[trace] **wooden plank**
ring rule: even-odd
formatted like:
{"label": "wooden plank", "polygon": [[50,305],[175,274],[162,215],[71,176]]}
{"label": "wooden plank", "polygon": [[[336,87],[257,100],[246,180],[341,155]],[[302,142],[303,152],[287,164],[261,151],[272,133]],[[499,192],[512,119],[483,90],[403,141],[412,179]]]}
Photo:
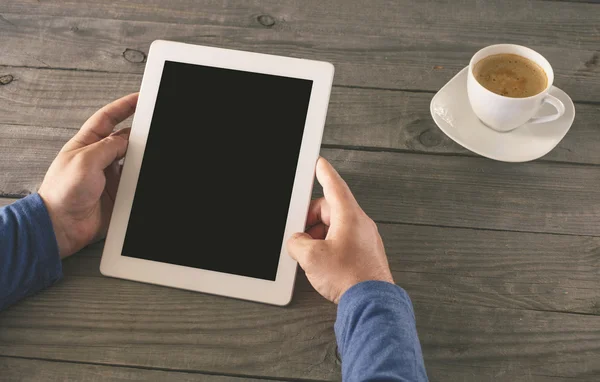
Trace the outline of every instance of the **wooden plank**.
{"label": "wooden plank", "polygon": [[588,381],[597,381],[600,377],[600,321],[597,316],[496,309],[473,309],[454,304],[427,305],[417,299],[413,299],[418,323],[418,329],[428,372],[432,380],[446,381],[451,380],[479,381],[550,380],[578,379]]}
{"label": "wooden plank", "polygon": [[257,382],[262,380],[248,378],[201,374],[186,372],[169,371],[110,366],[54,361],[49,361],[3,357],[0,356],[0,374],[4,382],[15,381],[45,381],[49,382],[72,381],[166,381],[175,380],[185,382],[199,381],[230,382]]}
{"label": "wooden plank", "polygon": [[[139,367],[167,368],[185,371],[220,372],[280,378],[298,378],[318,380],[339,379],[339,366],[335,356],[335,341],[332,328],[335,317],[335,305],[326,302],[311,289],[298,288],[290,307],[281,308],[108,278],[67,276],[62,282],[42,293],[12,307],[0,315],[0,355],[51,359]],[[600,321],[598,316],[481,307],[453,301],[440,302],[431,296],[437,293],[436,284],[429,287],[428,296],[416,293],[408,285],[415,306],[419,331],[431,380],[449,380],[447,376],[472,374],[472,381],[482,374],[504,376],[504,380],[520,375],[590,378],[600,373]]]}
{"label": "wooden plank", "polygon": [[364,209],[375,221],[518,231],[560,233],[579,235],[600,235],[600,207],[597,202],[598,187],[595,167],[553,163],[528,163],[510,164],[477,158],[338,150],[322,150],[321,154],[330,160],[346,180]]}
{"label": "wooden plank", "polygon": [[[429,107],[433,94],[383,90],[379,89],[357,89],[333,88],[323,142],[326,145],[352,146],[432,153],[475,155],[450,139],[437,127],[430,114]],[[541,159],[555,161],[600,164],[600,150],[596,149],[600,145],[597,120],[600,116],[600,105],[577,104],[575,121],[569,132],[556,148]]]}
{"label": "wooden plank", "polygon": [[48,168],[65,142],[74,135],[75,129],[55,128],[48,128],[40,126],[33,127],[16,125],[0,125],[0,195],[25,196],[36,191],[41,183]]}
{"label": "wooden plank", "polygon": [[2,35],[0,64],[7,65],[69,68],[141,73],[150,42],[156,39],[171,39],[179,41],[331,61],[336,67],[336,85],[437,90],[468,63],[473,53],[487,45],[503,42],[523,44],[538,50],[552,62],[556,73],[555,83],[577,100],[596,101],[600,88],[599,40],[597,26],[598,5],[531,1],[525,6],[518,0],[498,2],[492,6],[483,0],[464,1],[458,6],[454,2],[424,1],[370,1],[368,8],[356,2],[340,6],[336,2],[260,1],[237,2],[235,8],[220,1],[205,1],[201,5],[184,0],[171,2],[167,5],[159,2],[123,1],[107,2],[39,2],[31,0],[10,2],[4,6],[0,31]]}
{"label": "wooden plank", "polygon": [[0,195],[24,196],[37,191],[48,168],[65,142],[75,134],[76,130],[64,128],[50,128],[39,126],[4,125],[0,124]]}
{"label": "wooden plank", "polygon": [[554,375],[549,375],[542,372],[538,374],[532,373],[522,374],[517,365],[512,369],[498,368],[473,365],[465,369],[464,365],[453,365],[452,363],[438,362],[427,369],[431,381],[437,380],[430,377],[433,376],[439,377],[439,381],[483,382],[485,381],[496,382],[550,382],[597,381],[599,375],[595,372],[583,373],[574,377],[572,376],[566,377]]}
{"label": "wooden plank", "polygon": [[[121,73],[100,73],[73,71],[26,69],[11,68],[7,72],[13,79],[9,84],[0,87],[0,98],[4,99],[0,104],[0,123],[7,125],[31,125],[78,129],[85,120],[100,107],[123,95],[140,90],[141,75]],[[12,130],[3,133],[4,137],[9,138]],[[13,129],[13,127],[3,127],[3,129]]]}
{"label": "wooden plank", "polygon": [[463,306],[480,306],[492,308],[523,309],[569,312],[600,315],[600,238],[460,229],[392,224],[380,224],[380,229],[396,282],[410,291],[412,297],[427,302],[432,305],[448,303]]}
{"label": "wooden plank", "polygon": [[600,0],[544,0],[547,1],[555,1],[572,2],[577,2],[595,4],[600,4]]}
{"label": "wooden plank", "polygon": [[595,4],[600,4],[600,0],[544,0],[547,1],[554,1],[571,2],[577,2]]}

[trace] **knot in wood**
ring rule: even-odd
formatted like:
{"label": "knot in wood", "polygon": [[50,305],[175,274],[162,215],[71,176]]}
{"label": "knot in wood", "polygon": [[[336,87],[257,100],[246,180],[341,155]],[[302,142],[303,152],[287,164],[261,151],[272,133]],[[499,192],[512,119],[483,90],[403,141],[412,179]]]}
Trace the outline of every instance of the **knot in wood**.
{"label": "knot in wood", "polygon": [[14,77],[12,75],[8,74],[9,75],[0,75],[0,85],[6,85],[10,83],[14,80]]}
{"label": "knot in wood", "polygon": [[585,67],[589,69],[594,68],[592,67],[598,66],[600,60],[600,56],[598,53],[594,53],[591,58],[587,61],[585,63]]}
{"label": "knot in wood", "polygon": [[133,63],[144,63],[146,60],[146,55],[144,52],[137,50],[126,48],[122,55],[126,61]]}
{"label": "knot in wood", "polygon": [[268,15],[264,14],[266,15],[261,15],[257,17],[257,21],[262,25],[269,28],[275,25],[275,19],[269,15]]}
{"label": "knot in wood", "polygon": [[425,131],[419,135],[419,140],[422,145],[426,147],[433,147],[438,145],[441,143],[441,139],[440,135],[435,133],[430,130]]}

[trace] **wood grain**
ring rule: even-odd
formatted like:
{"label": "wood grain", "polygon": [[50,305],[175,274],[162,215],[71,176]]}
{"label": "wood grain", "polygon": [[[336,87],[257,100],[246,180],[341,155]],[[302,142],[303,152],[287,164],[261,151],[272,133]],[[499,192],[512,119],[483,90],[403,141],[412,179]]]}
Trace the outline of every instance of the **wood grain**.
{"label": "wood grain", "polygon": [[[332,328],[336,309],[305,285],[298,288],[290,307],[280,308],[109,278],[67,275],[62,282],[42,293],[12,307],[0,315],[0,355],[51,359],[102,364],[174,369],[183,371],[222,372],[280,378],[299,378],[327,380],[340,378]],[[481,375],[497,375],[506,380],[518,375],[549,376],[581,378],[591,378],[600,372],[600,321],[598,316],[529,310],[482,307],[451,300],[441,302],[432,295],[440,293],[433,284],[427,293],[413,293],[413,286],[408,285],[416,311],[419,332],[431,380],[451,380],[452,375],[473,374],[472,380]]]}
{"label": "wood grain", "polygon": [[289,307],[283,308],[101,277],[66,277],[63,281],[37,296],[28,299],[0,313],[0,355],[5,355],[122,365],[245,375],[255,375],[286,378],[329,379],[339,378],[339,366],[336,362],[336,346],[332,326],[335,316],[335,306],[316,295],[314,291],[298,291]]}
{"label": "wood grain", "polygon": [[[14,68],[15,81],[0,88],[0,97],[5,100],[0,105],[0,194],[25,195],[36,190],[51,162],[62,146],[94,111],[114,99],[139,89],[141,76],[134,74],[119,74]],[[445,136],[435,125],[429,114],[429,104],[432,94],[372,89],[353,89],[336,87],[333,91],[323,141],[326,147],[357,147],[369,150],[389,150],[444,154],[474,155]],[[600,105],[578,104],[576,120],[571,130],[559,145],[542,159],[549,161],[600,164],[600,151],[596,148],[600,143],[600,137],[597,133],[597,116],[600,112]],[[129,127],[131,119],[122,124]]]}
{"label": "wood grain", "polygon": [[[392,271],[397,282],[411,292],[411,296],[433,303],[454,303],[463,306],[569,312],[585,314],[600,315],[600,238],[575,236],[490,231],[395,224],[380,224],[379,228],[385,244]],[[97,243],[63,262],[64,273],[71,276],[100,277],[99,264],[103,243]],[[296,286],[302,290],[312,289],[302,277]]]}
{"label": "wood grain", "polygon": [[600,212],[596,168],[592,166],[581,166],[565,164],[527,163],[510,164],[475,158],[394,153],[385,153],[326,149],[320,153],[331,161],[347,182],[365,211],[376,221],[519,231],[595,235],[600,234]]}
{"label": "wood grain", "polygon": [[[426,153],[475,155],[450,139],[437,127],[430,114],[429,107],[433,94],[429,93],[379,90],[381,89],[351,89],[333,88],[323,140],[324,145],[352,146],[370,149],[388,149]],[[575,121],[569,132],[556,148],[541,159],[547,161],[555,161],[600,164],[600,150],[597,149],[600,138],[597,119],[600,114],[600,105],[577,104]]]}
{"label": "wood grain", "polygon": [[66,141],[73,136],[76,130],[61,128],[49,128],[38,126],[4,125],[0,123],[0,195],[25,196],[36,191],[41,183],[48,168]]}
{"label": "wood grain", "polygon": [[239,377],[234,377],[183,372],[156,370],[132,368],[120,366],[116,367],[98,365],[16,358],[0,357],[0,374],[4,382],[17,381],[44,381],[51,382],[74,381],[87,381],[91,382],[102,381],[175,381],[190,382],[196,381],[225,382],[257,382],[262,380]]}
{"label": "wood grain", "polygon": [[[78,129],[85,120],[96,110],[119,97],[139,90],[142,76],[137,74],[115,73],[100,73],[80,71],[71,71],[11,68],[10,72],[13,77],[13,81],[0,87],[0,123],[8,125],[32,125],[46,127],[56,127]],[[3,134],[7,139],[13,133],[11,129]],[[2,127],[7,130],[15,127]],[[41,134],[33,132],[29,134]]]}
{"label": "wood grain", "polygon": [[0,125],[0,195],[9,196],[24,196],[37,191],[47,170],[65,142],[75,134],[76,130],[61,128],[48,128],[40,126],[33,127],[16,125]]}
{"label": "wood grain", "polygon": [[[44,157],[48,149],[43,146],[47,144],[55,150],[61,147],[52,146],[66,141],[74,132],[49,130],[53,127],[77,129],[92,113],[105,104],[125,94],[139,90],[142,76],[134,74],[95,73],[91,72],[10,68],[16,80],[0,88],[0,97],[5,100],[0,105],[0,145],[9,150],[13,150],[7,157],[20,155],[19,151],[36,144],[33,140],[39,140],[40,158]],[[334,87],[331,98],[323,141],[327,145],[359,146],[432,153],[472,154],[448,138],[435,124],[430,116],[429,105],[434,93],[421,93],[375,89],[358,89]],[[560,144],[546,156],[545,160],[600,164],[600,152],[596,149],[600,142],[600,137],[597,133],[597,116],[600,112],[600,105],[576,104],[576,120],[570,131]],[[30,148],[29,152],[35,156],[35,149]]]}
{"label": "wood grain", "polygon": [[[416,307],[420,334],[431,380],[501,380],[565,380],[569,378],[592,380],[599,375],[597,357],[600,353],[596,343],[600,321],[589,316],[564,314],[552,311],[572,311],[593,315],[599,315],[600,265],[599,239],[573,236],[519,233],[382,224],[380,228],[396,281],[409,291]],[[70,325],[77,325],[80,331],[82,322],[109,331],[116,325],[109,316],[114,315],[128,321],[132,337],[143,341],[144,325],[151,326],[156,333],[161,333],[168,328],[179,333],[182,320],[163,317],[174,310],[192,316],[198,305],[215,304],[215,311],[231,300],[116,280],[112,285],[98,274],[99,257],[102,247],[100,243],[65,261],[64,271],[67,276],[63,284],[77,282],[77,292],[61,293],[49,300],[44,299],[27,308],[31,313],[46,309],[62,312],[52,321],[27,318],[25,312],[0,323],[0,327],[13,331],[13,320],[35,331],[38,337],[47,338],[44,326],[64,322],[58,329],[71,332]],[[330,321],[334,316],[313,292],[301,276],[295,293],[311,300],[307,305],[317,307],[316,316],[324,309]],[[144,301],[154,307],[154,319],[144,318],[132,301]],[[106,301],[103,292],[111,288],[108,298],[120,298],[113,311],[98,319],[96,315],[102,306],[113,306],[115,301]],[[291,321],[299,313],[298,321],[311,322],[292,305],[286,312]],[[256,312],[271,315],[270,307],[256,305]],[[66,347],[58,346],[61,357],[74,357]],[[239,352],[238,348],[222,350],[235,360]],[[158,334],[153,343],[167,340],[167,334]],[[78,353],[86,354],[92,351],[80,344]],[[230,314],[222,311],[222,315],[207,319],[221,320]],[[137,354],[141,343],[127,346]],[[44,343],[56,352],[54,339]],[[199,326],[216,325],[199,318]],[[21,353],[31,357],[30,348],[22,348]],[[237,333],[242,343],[249,334]],[[292,377],[287,368],[280,377]],[[580,326],[576,321],[583,318],[588,321]],[[219,333],[228,338],[229,328]],[[48,356],[36,350],[34,356]],[[99,281],[72,281],[79,278]],[[264,373],[253,369],[249,373]],[[276,323],[267,327],[281,327]],[[56,301],[61,295],[65,301]]]}
{"label": "wood grain", "polygon": [[[395,279],[413,298],[428,373],[432,381],[600,381],[600,215],[597,168],[600,162],[598,126],[600,83],[600,32],[598,28],[599,4],[549,1],[395,1],[346,2],[251,0],[237,2],[174,0],[169,2],[132,0],[39,2],[34,0],[3,1],[0,24],[0,195],[19,197],[35,191],[53,157],[92,112],[118,96],[138,90],[150,42],[156,38],[331,61],[337,69],[322,152],[340,171],[367,212],[379,222]],[[301,275],[292,305],[282,308],[101,277],[98,271],[101,242],[64,261],[65,278],[55,286],[0,313],[0,379],[99,380],[236,380],[253,376],[282,379],[336,380],[341,378],[332,328],[336,308],[319,297]],[[561,144],[541,161],[523,164],[506,164],[475,157],[445,137],[429,118],[429,99],[483,46],[499,42],[520,43],[544,53],[556,70],[555,84],[578,101],[575,125]],[[0,197],[0,207],[15,199]],[[199,373],[228,374],[230,378]]]}
{"label": "wood grain", "polygon": [[428,371],[433,380],[505,381],[526,380],[525,376],[531,376],[531,380],[547,380],[572,378],[593,381],[600,377],[600,363],[597,358],[600,353],[600,321],[597,316],[575,315],[556,313],[463,307],[459,304],[424,305],[414,298],[419,334]]}
{"label": "wood grain", "polygon": [[600,91],[599,36],[597,26],[598,5],[534,1],[523,2],[513,0],[490,4],[484,0],[463,1],[459,3],[433,1],[407,2],[370,1],[368,7],[356,2],[340,6],[336,2],[304,1],[238,1],[234,7],[220,1],[191,2],[187,0],[174,1],[169,3],[133,1],[97,2],[42,2],[30,1],[11,1],[4,5],[0,25],[2,35],[0,64],[5,65],[86,69],[116,72],[142,72],[144,57],[154,39],[170,39],[178,41],[330,61],[336,66],[336,85],[437,90],[469,62],[470,57],[478,50],[487,45],[504,42],[527,45],[543,53],[553,65],[556,75],[555,83],[577,100],[596,101]]}
{"label": "wood grain", "polygon": [[[592,166],[540,163],[508,164],[477,158],[423,155],[404,153],[386,153],[324,149],[321,154],[332,161],[347,181],[364,209],[377,221],[536,232],[562,233],[578,235],[598,235],[600,231],[600,211],[598,192],[599,187],[596,169]],[[25,191],[34,191],[41,180],[45,169],[16,171],[14,165],[4,163],[5,168],[13,170],[4,174],[3,192],[9,194]]]}
{"label": "wood grain", "polygon": [[424,301],[431,305],[444,304],[498,308],[570,312],[600,315],[600,239],[585,237],[443,228],[392,224],[379,224],[396,282],[411,292],[411,297]]}

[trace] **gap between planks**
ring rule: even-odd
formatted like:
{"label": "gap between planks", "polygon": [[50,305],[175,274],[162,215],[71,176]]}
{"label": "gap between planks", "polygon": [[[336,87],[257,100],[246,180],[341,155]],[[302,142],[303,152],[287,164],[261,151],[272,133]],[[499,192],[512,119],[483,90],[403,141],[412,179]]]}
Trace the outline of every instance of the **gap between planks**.
{"label": "gap between planks", "polygon": [[261,380],[268,381],[313,382],[321,382],[320,380],[306,379],[283,379],[265,376],[245,375],[222,373],[215,373],[198,370],[189,370],[155,367],[151,367],[123,364],[116,364],[93,362],[80,361],[61,359],[57,359],[37,357],[33,357],[6,355],[0,354],[0,359],[4,358],[9,359],[50,362],[61,364],[71,364],[89,366],[97,366],[124,369],[131,369],[147,371],[158,371],[174,373],[189,374],[195,374],[200,376],[213,377],[229,377],[234,378],[234,381],[238,379],[241,381],[250,381]]}

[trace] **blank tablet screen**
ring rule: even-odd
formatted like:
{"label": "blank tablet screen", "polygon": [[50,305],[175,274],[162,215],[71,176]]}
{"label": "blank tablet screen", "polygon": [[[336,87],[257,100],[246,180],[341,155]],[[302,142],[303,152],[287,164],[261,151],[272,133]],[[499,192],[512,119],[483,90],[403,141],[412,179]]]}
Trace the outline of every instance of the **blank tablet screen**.
{"label": "blank tablet screen", "polygon": [[312,80],[299,79],[166,61],[163,72],[125,238],[122,255],[131,257],[269,280],[275,280],[312,86]]}

